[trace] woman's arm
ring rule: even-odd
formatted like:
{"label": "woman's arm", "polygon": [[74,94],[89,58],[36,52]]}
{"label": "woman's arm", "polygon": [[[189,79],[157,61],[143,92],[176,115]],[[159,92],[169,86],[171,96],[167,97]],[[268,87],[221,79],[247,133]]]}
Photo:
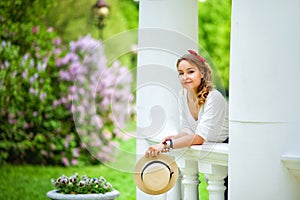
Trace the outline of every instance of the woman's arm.
{"label": "woman's arm", "polygon": [[164,142],[169,140],[172,139],[172,140],[180,138],[188,134],[184,132],[181,132],[175,135],[172,135],[165,137],[162,141],[163,144]]}
{"label": "woman's arm", "polygon": [[[204,139],[200,136],[198,134],[194,134],[180,133],[181,137],[175,138],[172,139],[173,147],[174,148],[179,148],[188,147],[192,145],[200,145],[204,143]],[[166,145],[165,145],[162,143],[157,144],[149,146],[148,150],[146,151],[145,156],[148,157],[150,156],[155,157],[161,152],[166,152],[164,148],[169,149],[171,148],[171,143],[168,139],[168,141],[166,141]]]}
{"label": "woman's arm", "polygon": [[[192,145],[200,145],[204,143],[204,140],[200,135],[196,134],[186,134],[186,135],[179,138],[173,140],[173,148],[179,148],[188,147]],[[168,146],[170,145],[170,141],[166,143],[168,144],[167,148],[171,148]]]}

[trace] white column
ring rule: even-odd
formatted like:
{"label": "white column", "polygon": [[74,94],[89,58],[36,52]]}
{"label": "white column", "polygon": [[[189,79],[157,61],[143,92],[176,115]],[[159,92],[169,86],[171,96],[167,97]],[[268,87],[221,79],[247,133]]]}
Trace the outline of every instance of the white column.
{"label": "white column", "polygon": [[300,16],[300,1],[294,0],[283,1],[279,0],[233,0],[232,5],[230,79],[229,99],[230,113],[230,137],[229,160],[229,200],[261,200],[272,199],[276,200],[285,199],[293,200],[300,199],[295,183],[288,171],[281,163],[281,155],[288,150],[290,145],[296,145],[294,140],[300,129],[293,128],[295,124],[299,123],[300,99],[299,87],[300,83],[300,53],[299,49],[300,43],[300,26],[299,22]]}
{"label": "white column", "polygon": [[198,189],[200,181],[199,180],[198,161],[185,160],[185,166],[182,170],[182,174],[183,176],[182,180],[183,194],[183,200],[198,200]]}
{"label": "white column", "polygon": [[[176,60],[189,49],[198,49],[197,40],[198,35],[197,6],[197,0],[139,0],[139,26],[138,57],[137,80],[137,149],[137,154],[143,154],[149,145],[146,139],[159,140],[167,135],[176,133],[178,128],[179,122],[177,95],[181,87],[179,83],[176,67]],[[155,196],[146,195],[137,189],[137,200],[158,199],[171,199],[173,200],[180,199],[180,197],[174,197],[177,192],[175,191],[171,194],[166,194]]]}

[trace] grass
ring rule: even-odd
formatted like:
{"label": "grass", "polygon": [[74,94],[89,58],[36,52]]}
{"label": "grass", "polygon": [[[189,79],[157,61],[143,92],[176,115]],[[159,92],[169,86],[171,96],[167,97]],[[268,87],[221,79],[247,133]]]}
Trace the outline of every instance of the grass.
{"label": "grass", "polygon": [[[25,165],[21,166],[3,165],[0,168],[0,200],[15,200],[19,199],[26,200],[49,200],[46,196],[47,192],[54,189],[51,183],[51,178],[57,178],[63,174],[70,176],[77,172],[78,172],[79,176],[86,174],[90,177],[98,177],[102,176],[114,186],[120,193],[118,200],[136,200],[136,187],[134,182],[132,173],[117,170],[107,165],[76,167],[41,166],[33,166]],[[120,149],[128,149],[131,151],[135,150],[135,139],[130,139],[120,144]]]}
{"label": "grass", "polygon": [[[46,197],[46,193],[51,190],[54,189],[50,181],[52,178],[56,178],[62,174],[68,175],[73,175],[76,171],[80,175],[87,174],[92,177],[97,177],[103,175],[116,189],[120,191],[120,195],[118,200],[136,200],[136,188],[134,183],[132,174],[124,172],[113,170],[103,165],[99,166],[78,167],[72,167],[64,168],[66,167],[32,166],[19,166],[5,165],[0,167],[0,199],[11,200],[50,200]],[[200,194],[199,195],[201,200],[208,200],[208,195],[206,189],[206,183],[202,182],[199,187]],[[200,174],[200,180],[204,181],[203,180],[203,176]]]}
{"label": "grass", "polygon": [[16,166],[6,165],[0,167],[0,199],[11,200],[23,199],[24,200],[50,200],[46,197],[46,193],[50,190],[54,189],[50,181],[52,177],[53,178],[58,178],[62,173],[68,176],[72,175],[77,172],[81,175],[86,174],[91,177],[98,177],[102,175],[110,182],[111,182],[115,189],[119,190],[121,194],[118,199],[129,200],[135,200],[135,186],[132,174],[113,170],[103,165],[99,166],[78,167],[70,167],[66,168],[62,167],[57,167],[29,166]]}
{"label": "grass", "polygon": [[[114,186],[120,193],[118,200],[136,200],[136,187],[134,182],[132,173],[123,171],[109,166],[103,165],[96,166],[74,167],[43,166],[36,166],[24,165],[20,166],[8,165],[2,165],[0,168],[0,200],[20,200],[18,199],[27,200],[50,200],[46,197],[46,193],[54,188],[51,183],[51,178],[57,178],[61,175],[64,174],[68,176],[72,175],[77,172],[81,175],[87,174],[90,177],[98,177],[102,176]],[[201,183],[199,187],[199,199],[204,200],[208,200],[208,194],[206,189],[207,185],[204,180],[204,176],[200,173],[200,179]],[[121,144],[120,149],[124,151],[135,152],[135,139],[129,139]]]}

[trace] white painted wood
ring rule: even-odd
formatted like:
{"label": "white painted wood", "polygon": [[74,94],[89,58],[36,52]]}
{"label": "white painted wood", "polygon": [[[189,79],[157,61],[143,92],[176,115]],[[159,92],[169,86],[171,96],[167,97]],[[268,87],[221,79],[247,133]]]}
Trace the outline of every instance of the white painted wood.
{"label": "white painted wood", "polygon": [[[294,0],[283,1],[277,0],[254,1],[250,0],[232,0],[230,88],[229,102],[230,112],[230,143],[229,156],[225,149],[212,148],[194,147],[180,151],[173,151],[169,155],[175,155],[183,174],[183,199],[197,199],[195,185],[198,184],[195,177],[196,161],[200,172],[205,172],[209,182],[210,198],[222,199],[220,191],[224,189],[220,178],[216,176],[229,165],[229,199],[234,200],[270,199],[277,200],[285,199],[292,200],[300,199],[299,191],[293,177],[298,174],[298,160],[293,158],[299,158],[299,137],[300,109],[298,105],[300,101],[299,84],[300,64],[299,53],[300,39],[299,13],[300,1]],[[144,137],[159,139],[165,135],[176,131],[178,124],[175,95],[178,88],[174,83],[170,85],[160,81],[174,73],[174,60],[188,48],[197,49],[197,0],[140,0],[140,6],[139,33],[138,72],[137,119],[138,133],[137,152],[143,152],[148,144]],[[137,190],[137,200],[158,199],[180,199],[178,191],[180,184],[175,189],[177,195],[148,196]],[[190,168],[186,168],[186,162],[191,163]],[[150,115],[151,111],[157,104],[156,110]],[[178,15],[182,10],[185,15]],[[163,123],[152,123],[156,120]],[[176,79],[171,79],[166,82],[171,82]]]}
{"label": "white painted wood", "polygon": [[295,179],[295,180],[300,188],[300,155],[299,157],[295,157],[287,155],[283,155],[282,157],[281,155],[281,160],[286,168],[287,168],[290,173]]}
{"label": "white painted wood", "polygon": [[[230,109],[230,117],[232,121],[259,122],[287,122],[292,120],[296,121],[299,120],[300,106],[296,106],[299,101],[299,93],[294,91],[299,91],[299,58],[300,54],[299,50],[300,42],[299,38],[300,32],[299,20],[300,16],[298,9],[300,6],[300,1],[294,0],[266,0],[262,1],[252,0],[232,0],[232,7],[231,29],[230,66],[230,95],[229,102],[232,109]],[[286,95],[282,95],[283,90]]]}
{"label": "white painted wood", "polygon": [[208,185],[207,189],[209,193],[209,199],[212,200],[224,200],[224,193],[226,189],[226,188],[224,185],[224,178],[228,177],[227,176],[227,171],[228,171],[227,167],[219,165],[214,164],[210,164],[212,169],[210,173],[205,173],[205,177],[206,177],[208,181]]}
{"label": "white painted wood", "polygon": [[224,179],[228,173],[228,157],[229,145],[221,143],[216,144],[210,143],[205,143],[207,144],[193,146],[189,148],[175,149],[167,154],[174,157],[178,166],[182,172],[183,176],[182,185],[183,192],[182,193],[182,199],[190,200],[198,199],[198,187],[199,183],[198,176],[199,173],[204,173],[206,178],[208,179],[208,188],[210,200],[224,200],[224,190],[225,192]]}
{"label": "white painted wood", "polygon": [[183,177],[182,179],[183,195],[183,200],[198,200],[198,188],[200,181],[199,182],[198,162],[196,161],[189,160],[185,160],[185,167],[181,169]]}
{"label": "white painted wood", "polygon": [[[137,119],[137,153],[144,153],[149,145],[145,139],[157,139],[159,140],[168,135],[177,133],[178,125],[179,127],[178,93],[181,88],[176,69],[176,60],[189,49],[198,49],[198,9],[197,0],[139,0],[139,19],[138,52],[137,81],[137,97],[136,101]],[[173,190],[164,195],[151,196],[143,193],[137,189],[137,200],[160,199],[170,199],[175,200],[180,199],[180,185]]]}
{"label": "white painted wood", "polygon": [[209,178],[208,179],[208,185],[207,189],[209,193],[209,199],[212,200],[224,200],[224,192],[226,188],[224,185],[224,180],[214,176],[215,175],[206,175],[205,177]]}
{"label": "white painted wood", "polygon": [[[296,153],[289,147],[297,145],[295,141],[300,130],[293,128],[294,124],[299,124],[300,120],[299,103],[300,98],[299,91],[300,80],[298,75],[300,71],[299,49],[300,43],[299,37],[300,33],[299,19],[300,15],[298,11],[300,1],[290,0],[286,1],[274,0],[255,1],[251,0],[233,0],[232,3],[230,76],[229,103],[230,123],[229,176],[229,200],[263,200],[267,199],[280,200],[284,199],[295,200],[300,199],[297,189],[291,175],[281,161],[281,154],[292,151],[299,156],[300,151]],[[283,90],[286,95],[281,95]]]}

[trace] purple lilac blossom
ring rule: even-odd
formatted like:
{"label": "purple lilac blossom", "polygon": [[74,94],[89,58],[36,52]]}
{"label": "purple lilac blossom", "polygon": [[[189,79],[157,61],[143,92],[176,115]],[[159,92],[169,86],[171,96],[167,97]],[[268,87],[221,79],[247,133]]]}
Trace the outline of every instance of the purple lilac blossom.
{"label": "purple lilac blossom", "polygon": [[62,157],[62,162],[65,166],[69,166],[70,165],[69,161],[66,157]]}
{"label": "purple lilac blossom", "polygon": [[75,158],[79,157],[80,153],[79,155],[79,148],[74,148],[73,151],[73,155]]}
{"label": "purple lilac blossom", "polygon": [[61,80],[71,80],[70,74],[66,71],[61,70],[59,73],[59,76]]}
{"label": "purple lilac blossom", "polygon": [[40,96],[40,100],[43,101],[47,95],[46,93],[41,93]]}
{"label": "purple lilac blossom", "polygon": [[74,167],[75,166],[78,164],[78,160],[74,158],[72,158],[71,163]]}
{"label": "purple lilac blossom", "polygon": [[[62,80],[73,82],[75,85],[70,87],[68,93],[65,97],[53,102],[53,107],[58,106],[60,102],[65,105],[69,103],[73,102],[69,108],[73,112],[74,120],[76,120],[77,130],[80,137],[84,138],[84,143],[82,143],[82,148],[88,148],[97,157],[102,161],[106,161],[110,160],[110,153],[111,155],[115,146],[109,141],[113,134],[109,131],[104,134],[103,132],[107,129],[106,124],[112,124],[117,131],[124,125],[127,118],[133,109],[125,107],[131,107],[130,104],[133,100],[133,95],[130,90],[130,86],[132,78],[131,74],[126,67],[121,67],[119,62],[114,62],[111,67],[106,66],[107,60],[104,54],[104,50],[102,44],[89,36],[86,36],[70,43],[70,51],[63,59],[56,59],[57,66],[65,69],[60,71],[59,75]],[[117,134],[118,138],[122,134]]]}
{"label": "purple lilac blossom", "polygon": [[22,76],[25,80],[28,76],[28,69],[25,69],[22,74]]}

